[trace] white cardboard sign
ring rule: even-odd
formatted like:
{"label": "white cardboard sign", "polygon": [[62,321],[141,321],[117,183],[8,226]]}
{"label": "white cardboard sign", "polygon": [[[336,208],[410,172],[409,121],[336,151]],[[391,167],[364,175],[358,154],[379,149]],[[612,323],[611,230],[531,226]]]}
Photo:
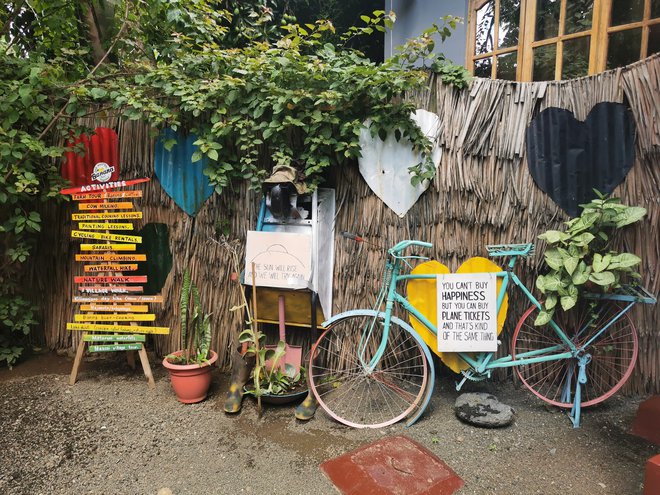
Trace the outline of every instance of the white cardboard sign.
{"label": "white cardboard sign", "polygon": [[244,280],[245,284],[252,285],[252,262],[255,262],[255,281],[257,286],[297,289],[309,287],[311,276],[312,248],[312,236],[308,234],[273,232],[248,231],[247,236],[245,273]]}
{"label": "white cardboard sign", "polygon": [[438,300],[437,304],[438,324],[437,334],[438,348],[439,352],[493,352],[497,351],[497,326],[496,289],[497,277],[495,273],[472,273],[468,274],[441,274],[437,276],[437,288]]}

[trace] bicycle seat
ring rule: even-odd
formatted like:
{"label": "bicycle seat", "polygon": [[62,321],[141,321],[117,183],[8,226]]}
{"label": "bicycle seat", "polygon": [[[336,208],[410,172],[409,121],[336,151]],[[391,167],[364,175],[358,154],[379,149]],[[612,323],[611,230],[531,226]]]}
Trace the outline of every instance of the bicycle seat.
{"label": "bicycle seat", "polygon": [[486,248],[490,257],[502,257],[515,256],[528,257],[534,254],[535,246],[533,243],[528,243],[524,244],[509,244],[491,245],[487,245]]}

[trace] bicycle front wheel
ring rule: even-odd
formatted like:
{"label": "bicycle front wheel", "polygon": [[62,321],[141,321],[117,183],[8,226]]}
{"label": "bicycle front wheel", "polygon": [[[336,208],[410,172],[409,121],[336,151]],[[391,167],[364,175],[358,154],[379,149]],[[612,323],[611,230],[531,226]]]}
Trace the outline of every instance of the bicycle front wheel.
{"label": "bicycle front wheel", "polygon": [[354,314],[341,318],[325,331],[313,346],[308,370],[310,387],[322,408],[337,421],[356,428],[377,428],[390,425],[408,416],[421,405],[429,382],[427,358],[420,342],[405,328],[394,322],[390,323],[385,351],[372,371],[369,366],[383,337],[384,321],[382,314]]}
{"label": "bicycle front wheel", "polygon": [[[557,311],[553,319],[575,346],[591,356],[591,361],[586,365],[587,383],[582,386],[582,407],[598,404],[617,392],[631,375],[636,362],[638,351],[638,340],[634,325],[626,313],[613,322],[600,336],[589,343],[599,331],[621,312],[621,307],[613,302],[605,302],[592,309],[587,302],[580,308],[567,312]],[[536,396],[553,405],[564,408],[572,407],[578,372],[577,358],[571,358],[524,365],[515,367],[516,373],[525,386]],[[536,352],[535,357],[555,354],[568,350],[567,346],[550,326],[533,326],[539,309],[532,305],[519,321],[512,340],[512,352],[514,359],[532,351]],[[543,354],[543,349],[550,349]]]}

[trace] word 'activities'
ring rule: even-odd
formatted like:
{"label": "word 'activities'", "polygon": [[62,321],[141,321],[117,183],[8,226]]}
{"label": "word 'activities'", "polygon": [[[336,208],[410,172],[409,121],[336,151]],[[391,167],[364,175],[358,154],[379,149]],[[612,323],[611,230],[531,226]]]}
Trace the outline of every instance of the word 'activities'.
{"label": "word 'activities'", "polygon": [[437,332],[438,350],[442,352],[497,352],[497,304],[496,291],[497,277],[495,273],[467,273],[465,274],[441,274],[437,276],[437,302],[438,328]]}
{"label": "word 'activities'", "polygon": [[169,328],[154,325],[156,317],[149,309],[148,303],[162,304],[163,300],[160,295],[127,295],[144,292],[143,284],[147,283],[147,275],[132,275],[147,258],[147,254],[130,254],[142,240],[140,236],[128,235],[109,231],[134,231],[133,221],[142,219],[142,213],[134,210],[133,200],[142,198],[142,191],[121,189],[146,182],[150,179],[139,179],[108,182],[109,177],[95,176],[99,183],[61,190],[61,194],[69,194],[78,204],[78,210],[84,213],[72,213],[72,220],[79,222],[79,230],[72,230],[71,238],[84,242],[92,239],[93,243],[80,243],[80,253],[76,255],[76,262],[82,263],[82,274],[74,277],[75,294],[72,302],[80,304],[79,313],[74,315],[74,322],[67,322],[67,331],[82,332],[69,382],[74,385],[86,346],[90,352],[108,352],[129,351],[129,365],[134,366],[133,351],[137,351],[150,388],[155,386],[144,344],[148,335],[169,334]]}

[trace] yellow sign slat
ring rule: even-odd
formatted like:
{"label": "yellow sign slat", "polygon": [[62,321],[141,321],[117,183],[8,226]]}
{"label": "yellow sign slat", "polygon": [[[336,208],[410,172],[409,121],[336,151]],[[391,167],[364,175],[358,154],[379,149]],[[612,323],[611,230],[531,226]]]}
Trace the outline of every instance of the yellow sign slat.
{"label": "yellow sign slat", "polygon": [[103,202],[99,203],[79,203],[79,210],[83,211],[88,210],[119,210],[132,209],[134,205],[132,202]]}
{"label": "yellow sign slat", "polygon": [[132,325],[113,325],[105,324],[83,323],[67,323],[67,330],[74,331],[96,331],[107,332],[130,333],[159,334],[169,334],[170,329],[167,327],[156,327]]}
{"label": "yellow sign slat", "polygon": [[134,271],[138,269],[138,264],[102,264],[100,265],[88,265],[84,266],[84,272],[115,272]]}
{"label": "yellow sign slat", "polygon": [[79,322],[97,322],[95,321],[103,322],[126,321],[155,321],[155,314],[76,314],[74,317],[74,321]]}
{"label": "yellow sign slat", "polygon": [[72,213],[72,221],[81,221],[104,220],[115,220],[142,219],[142,212],[135,211],[129,212],[105,212],[83,213]]}
{"label": "yellow sign slat", "polygon": [[148,312],[148,305],[117,305],[87,304],[83,304],[80,308],[81,311],[93,311],[97,312],[101,311],[116,312],[133,312],[144,313]]}
{"label": "yellow sign slat", "polygon": [[75,261],[88,262],[105,262],[109,263],[120,262],[141,262],[147,259],[145,254],[126,254],[104,253],[97,254],[75,254]]}
{"label": "yellow sign slat", "polygon": [[98,222],[92,223],[80,222],[78,228],[84,230],[133,230],[134,228],[133,223],[104,223]]}
{"label": "yellow sign slat", "polygon": [[[136,245],[134,244],[80,244],[81,251],[136,251]],[[107,253],[110,254],[115,254],[113,253]]]}
{"label": "yellow sign slat", "polygon": [[133,243],[142,243],[142,236],[135,236],[119,234],[111,234],[95,232],[88,232],[75,230],[71,230],[71,238],[88,239],[101,240],[122,242]]}

